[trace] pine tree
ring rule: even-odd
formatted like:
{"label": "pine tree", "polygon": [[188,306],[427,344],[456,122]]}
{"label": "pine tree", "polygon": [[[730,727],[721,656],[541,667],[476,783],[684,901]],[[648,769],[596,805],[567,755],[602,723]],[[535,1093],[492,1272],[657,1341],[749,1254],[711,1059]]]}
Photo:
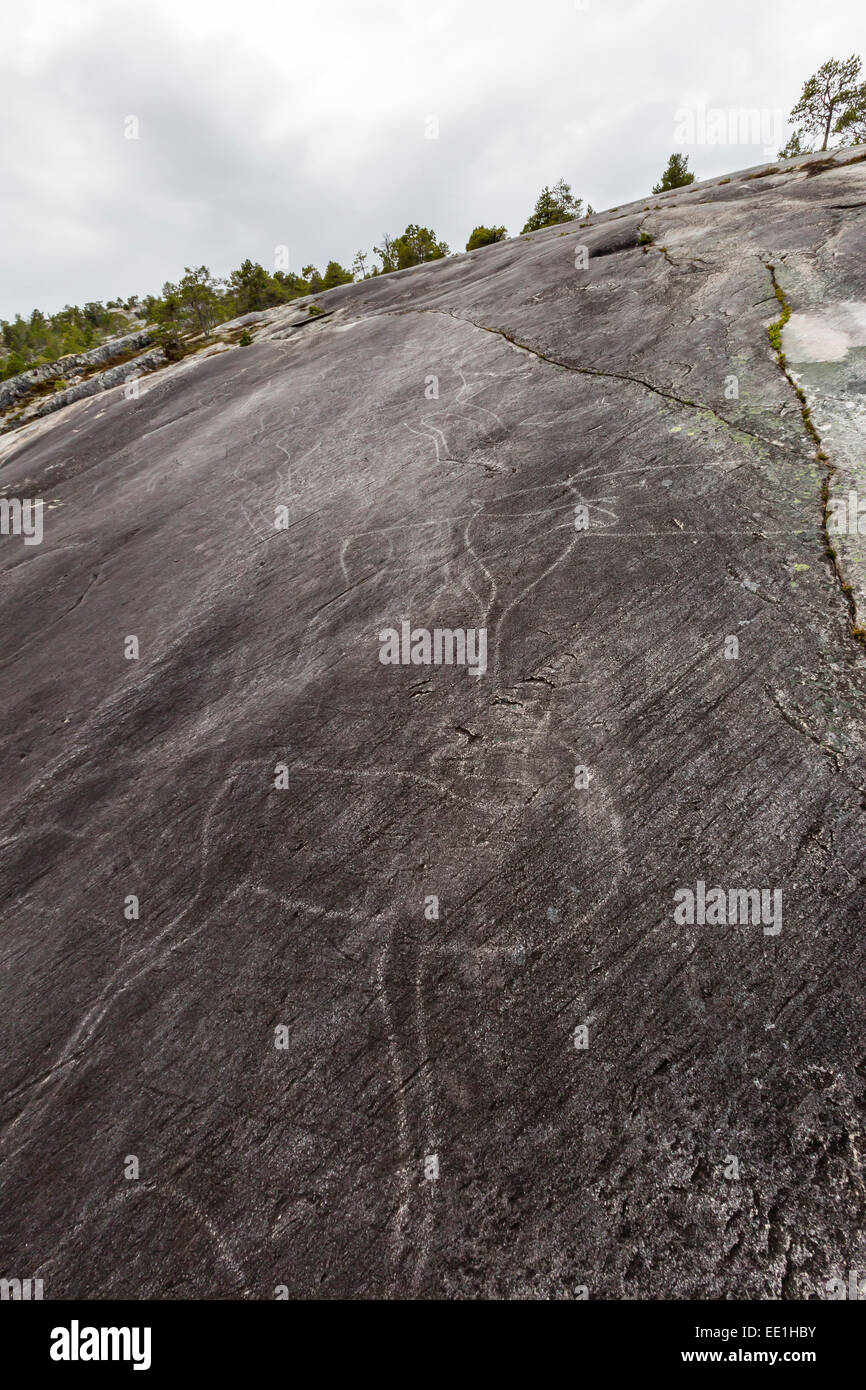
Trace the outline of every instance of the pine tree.
{"label": "pine tree", "polygon": [[696,175],[688,170],[688,157],[678,153],[672,153],[660,182],[652,188],[653,194],[663,193],[673,189],[690,185],[695,182]]}
{"label": "pine tree", "polygon": [[834,119],[838,122],[845,119],[846,110],[857,97],[857,81],[862,67],[860,58],[853,54],[845,60],[828,60],[805,82],[800,99],[792,110],[790,118],[793,122],[801,122],[803,131],[814,136],[823,135],[821,150],[826,150]]}
{"label": "pine tree", "polygon": [[302,275],[308,283],[308,293],[313,294],[320,293],[324,287],[322,278],[315,266],[310,264],[302,268]]}
{"label": "pine tree", "polygon": [[396,238],[393,243],[393,252],[396,258],[396,269],[402,269],[439,259],[449,255],[449,248],[444,242],[438,241],[434,231],[416,224],[409,224],[402,235]]}
{"label": "pine tree", "polygon": [[218,295],[219,283],[211,274],[208,268],[203,265],[197,268],[184,267],[185,273],[176,288],[182,309],[190,326],[206,337],[210,335],[211,329],[221,316],[221,305]]}
{"label": "pine tree", "polygon": [[799,129],[794,131],[785,145],[778,151],[778,158],[783,159],[793,158],[808,152],[808,148],[803,146],[803,138],[804,132]]}
{"label": "pine tree", "polygon": [[271,290],[271,278],[260,264],[252,262],[247,258],[236,271],[232,272],[229,283],[235,297],[235,306],[237,314],[244,314],[264,309],[278,297]]}
{"label": "pine tree", "polygon": [[854,91],[850,104],[837,121],[834,127],[835,133],[842,135],[849,142],[856,145],[866,144],[866,82]]}
{"label": "pine tree", "polygon": [[382,237],[382,246],[373,248],[375,254],[379,256],[382,262],[382,267],[381,272],[377,272],[374,268],[374,273],[389,273],[394,271],[398,268],[394,248],[394,241],[387,232]]}
{"label": "pine tree", "polygon": [[353,276],[351,272],[344,269],[337,261],[331,260],[327,264],[321,283],[324,291],[343,284],[353,283]]}
{"label": "pine tree", "polygon": [[552,225],[556,225],[578,219],[582,216],[583,201],[574,197],[570,185],[561,177],[551,190],[547,185],[542,190],[537,200],[533,212],[522,229],[521,235]]}
{"label": "pine tree", "polygon": [[471,251],[506,239],[507,234],[505,226],[494,227],[478,226],[472,232],[466,244],[466,252]]}

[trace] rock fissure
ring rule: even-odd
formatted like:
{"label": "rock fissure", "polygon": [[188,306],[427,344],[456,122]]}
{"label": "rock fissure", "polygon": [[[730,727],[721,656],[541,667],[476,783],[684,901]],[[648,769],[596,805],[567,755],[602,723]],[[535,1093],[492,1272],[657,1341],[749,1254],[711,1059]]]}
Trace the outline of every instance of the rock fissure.
{"label": "rock fissure", "polygon": [[860,622],[853,588],[843,573],[838,553],[832,543],[828,527],[828,516],[832,485],[839,472],[824,448],[822,440],[814,421],[805,392],[797,383],[788,367],[782,343],[782,330],[792,315],[792,307],[779,281],[775,264],[765,261],[776,298],[781,306],[781,315],[769,325],[768,334],[780,370],[798,399],[804,427],[815,449],[815,457],[822,471],[821,493],[822,513],[821,527],[824,544],[824,553],[836,583],[847,605],[851,635],[866,652],[866,628]]}
{"label": "rock fissure", "polygon": [[757,440],[764,444],[779,445],[781,441],[769,439],[729,420],[707,404],[669,392],[649,381],[627,373],[620,373],[569,363],[551,356],[510,334],[506,330],[492,327],[451,310],[428,307],[415,310],[399,310],[398,313],[440,313],[479,330],[501,338],[512,346],[554,367],[577,374],[602,379],[626,382],[643,388],[665,400],[684,408],[704,413],[733,433]]}

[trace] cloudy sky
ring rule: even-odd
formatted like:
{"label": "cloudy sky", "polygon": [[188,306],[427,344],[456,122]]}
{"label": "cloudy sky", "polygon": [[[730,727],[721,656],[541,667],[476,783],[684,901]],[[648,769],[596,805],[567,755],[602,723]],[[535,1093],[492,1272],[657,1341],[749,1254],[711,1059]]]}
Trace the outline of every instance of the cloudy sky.
{"label": "cloudy sky", "polygon": [[[788,113],[806,77],[827,57],[866,51],[864,0],[725,0],[484,0],[230,0],[40,0],[30,5],[5,5],[0,23],[0,316],[153,291],[194,263],[223,276],[248,256],[273,270],[275,246],[288,245],[291,270],[333,258],[350,265],[355,252],[416,221],[432,227],[455,250],[477,223],[501,223],[518,233],[542,185],[563,177],[598,210],[647,193],[675,147],[686,153],[700,177],[746,167],[766,158],[762,144],[689,144],[676,133],[683,109],[759,109],[771,131],[774,112]],[[772,129],[770,156],[787,132]]]}

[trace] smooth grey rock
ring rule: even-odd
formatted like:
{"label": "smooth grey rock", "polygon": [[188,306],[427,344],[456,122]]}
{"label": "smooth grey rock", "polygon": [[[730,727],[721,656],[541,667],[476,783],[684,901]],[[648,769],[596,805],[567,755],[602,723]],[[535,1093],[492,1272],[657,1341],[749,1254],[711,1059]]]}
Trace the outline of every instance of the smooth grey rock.
{"label": "smooth grey rock", "polygon": [[[864,1266],[862,978],[866,836],[865,657],[838,574],[825,557],[823,469],[790,376],[801,378],[829,459],[838,441],[852,460],[861,383],[852,361],[779,363],[766,329],[780,315],[770,265],[797,315],[865,300],[866,165],[849,155],[748,172],[319,297],[330,315],[285,336],[299,306],[268,314],[254,346],[159,371],[135,402],[118,390],[76,403],[0,443],[4,495],[47,498],[43,545],[2,544],[4,1024],[0,1189],[3,1273],[44,1278],[46,1297],[271,1298],[279,1285],[299,1297],[625,1298],[822,1299],[828,1280]],[[379,633],[406,620],[420,628],[487,627],[488,669],[381,664]],[[782,890],[783,927],[677,925],[674,894],[698,885]]]}

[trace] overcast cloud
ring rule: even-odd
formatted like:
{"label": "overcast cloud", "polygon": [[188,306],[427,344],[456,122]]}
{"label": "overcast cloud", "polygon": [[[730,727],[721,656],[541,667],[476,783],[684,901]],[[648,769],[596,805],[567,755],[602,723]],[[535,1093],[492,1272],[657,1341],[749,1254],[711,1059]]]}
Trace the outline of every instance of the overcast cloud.
{"label": "overcast cloud", "polygon": [[[563,176],[599,210],[648,193],[675,147],[683,150],[700,177],[742,168],[766,158],[762,145],[690,145],[674,140],[678,109],[692,106],[790,111],[805,79],[826,57],[866,51],[863,0],[732,0],[717,6],[693,0],[402,0],[313,0],[303,5],[267,0],[154,0],[135,5],[114,0],[47,0],[14,9],[6,0],[0,38],[0,190],[0,316],[151,291],[198,263],[223,276],[248,256],[273,270],[275,245],[289,245],[291,270],[333,258],[350,265],[355,252],[417,220],[460,251],[475,224],[501,223],[518,233],[543,185]],[[138,140],[125,138],[125,119],[134,114],[141,125]],[[424,138],[430,115],[439,121],[438,139]]]}

